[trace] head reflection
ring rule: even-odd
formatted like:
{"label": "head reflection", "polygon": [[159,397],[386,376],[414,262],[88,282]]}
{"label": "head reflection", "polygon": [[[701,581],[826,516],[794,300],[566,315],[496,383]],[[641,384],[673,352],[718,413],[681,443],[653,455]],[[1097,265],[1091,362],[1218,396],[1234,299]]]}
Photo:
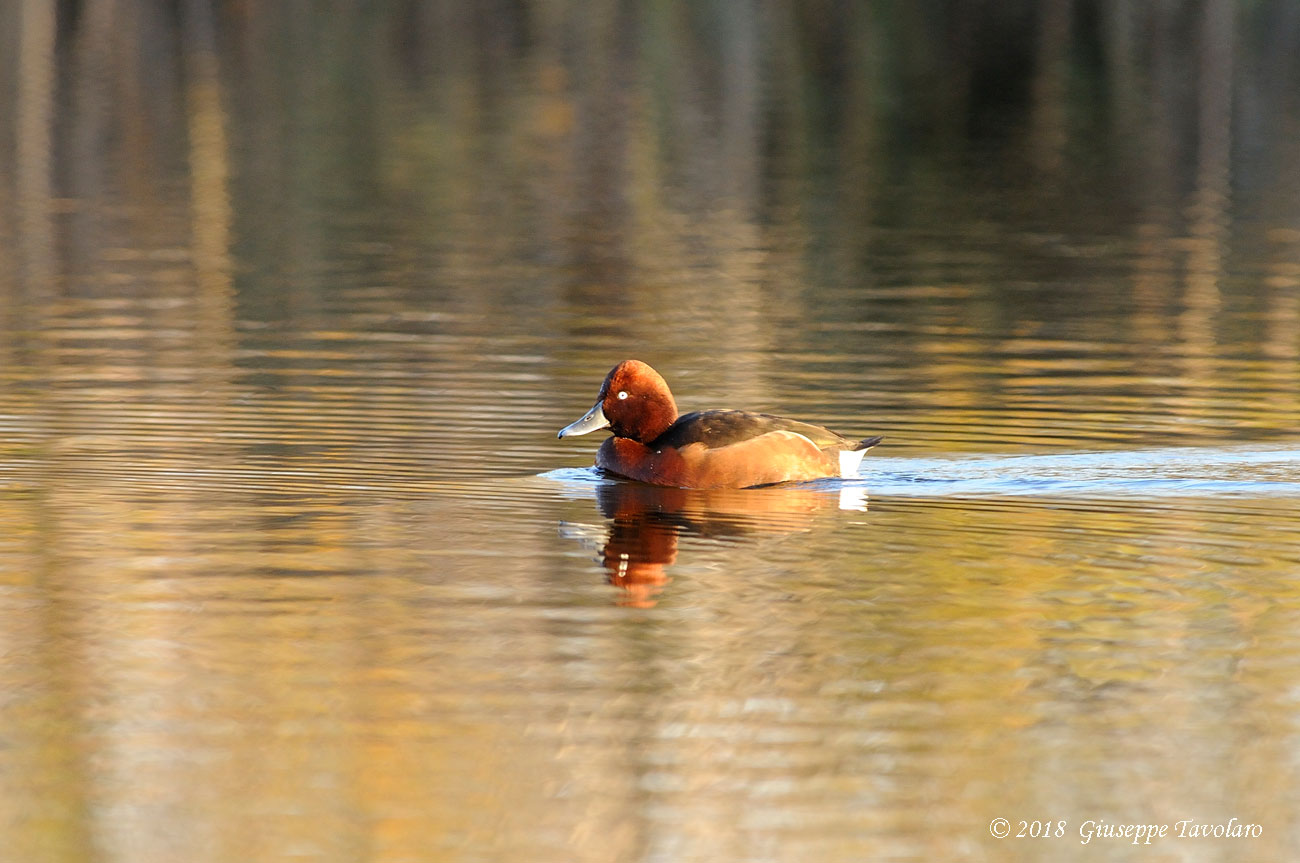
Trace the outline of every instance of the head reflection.
{"label": "head reflection", "polygon": [[636,607],[651,607],[670,580],[667,569],[677,562],[679,538],[683,535],[724,541],[753,540],[810,532],[819,524],[818,517],[839,509],[866,510],[865,490],[782,486],[769,488],[697,490],[661,487],[620,481],[602,484],[597,490],[598,508],[610,524],[600,554],[610,584],[623,590],[619,604]]}

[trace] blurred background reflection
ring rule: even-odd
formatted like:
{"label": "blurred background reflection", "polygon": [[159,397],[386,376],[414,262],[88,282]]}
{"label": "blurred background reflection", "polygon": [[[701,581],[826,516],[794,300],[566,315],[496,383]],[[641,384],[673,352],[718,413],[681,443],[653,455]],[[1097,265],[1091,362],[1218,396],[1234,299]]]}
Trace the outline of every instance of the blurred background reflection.
{"label": "blurred background reflection", "polygon": [[[20,0],[0,5],[0,823],[6,858],[31,861],[858,860],[1288,860],[1297,844],[1300,515],[1300,4],[1220,0],[895,3],[774,0],[256,3],[244,0]],[[554,432],[588,406],[606,370],[629,355],[656,365],[685,409],[728,406],[787,413],[857,435],[886,434],[859,484],[709,496],[611,486],[589,469],[595,441],[556,441]],[[1079,846],[1082,821],[1228,820],[1265,826],[1250,843]],[[1068,820],[1070,840],[1031,845],[989,837],[990,818]]]}

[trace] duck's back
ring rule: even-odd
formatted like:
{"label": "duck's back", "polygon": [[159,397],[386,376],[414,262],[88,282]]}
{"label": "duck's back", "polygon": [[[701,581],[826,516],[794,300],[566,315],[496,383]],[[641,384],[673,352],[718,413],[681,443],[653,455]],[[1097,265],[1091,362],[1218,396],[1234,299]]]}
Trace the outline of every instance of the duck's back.
{"label": "duck's back", "polygon": [[679,449],[689,444],[698,443],[713,449],[747,441],[772,432],[785,431],[801,435],[809,439],[820,449],[842,449],[854,447],[854,442],[826,428],[774,415],[736,410],[706,410],[681,415],[666,431],[649,445],[656,449],[670,447]]}

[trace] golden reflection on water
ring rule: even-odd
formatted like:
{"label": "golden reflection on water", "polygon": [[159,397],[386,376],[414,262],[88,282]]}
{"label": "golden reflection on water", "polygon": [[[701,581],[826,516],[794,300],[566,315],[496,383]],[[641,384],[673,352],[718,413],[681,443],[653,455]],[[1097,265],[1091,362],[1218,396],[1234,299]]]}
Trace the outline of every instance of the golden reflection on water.
{"label": "golden reflection on water", "polygon": [[[164,495],[71,487],[2,498],[4,593],[8,752],[0,776],[15,791],[35,772],[45,779],[11,809],[19,850],[89,842],[109,856],[167,860],[207,836],[203,859],[270,858],[286,849],[342,861],[364,846],[379,859],[438,859],[474,848],[538,859],[612,859],[636,855],[662,836],[689,859],[743,857],[752,844],[778,843],[791,857],[846,856],[883,845],[906,857],[963,847],[995,816],[1040,809],[1078,818],[1143,810],[1159,820],[1230,810],[1269,826],[1260,858],[1282,859],[1291,785],[1276,769],[1296,731],[1288,683],[1295,675],[1297,523],[1291,502],[886,501],[831,526],[819,504],[831,495],[729,493],[716,510],[694,495],[675,511],[663,491],[626,486],[601,498],[613,538],[653,510],[680,540],[669,589],[627,609],[628,585],[602,586],[607,563],[589,563],[545,522],[550,512],[590,518],[591,500],[556,506],[542,482],[477,485],[478,496],[434,495],[408,500],[215,494],[193,481]],[[529,501],[513,513],[495,513],[488,491]]]}
{"label": "golden reflection on water", "polygon": [[22,72],[16,107],[15,150],[16,188],[15,193],[21,242],[18,268],[24,287],[29,291],[48,290],[54,275],[52,263],[53,248],[52,165],[52,105],[54,85],[54,60],[55,20],[53,4],[47,0],[26,0],[21,5],[18,64]]}
{"label": "golden reflection on water", "polygon": [[[1300,158],[1285,16],[1271,3],[1074,13],[1062,2],[1027,24],[963,3],[939,13],[842,3],[745,15],[735,7],[469,7],[344,5],[323,18],[281,4],[26,3],[0,7],[0,134],[0,379],[0,833],[13,860],[519,860],[1288,859],[1293,852],[1300,547],[1293,456],[1300,414],[1296,212]],[[867,462],[868,509],[830,487],[693,493],[602,481],[587,470],[592,452],[553,439],[613,362],[634,354],[665,372],[683,408],[734,407],[783,412],[887,441]],[[1033,846],[991,840],[990,819],[1224,820],[1234,816],[1266,827],[1251,845]],[[1024,105],[983,78],[1024,67]]]}

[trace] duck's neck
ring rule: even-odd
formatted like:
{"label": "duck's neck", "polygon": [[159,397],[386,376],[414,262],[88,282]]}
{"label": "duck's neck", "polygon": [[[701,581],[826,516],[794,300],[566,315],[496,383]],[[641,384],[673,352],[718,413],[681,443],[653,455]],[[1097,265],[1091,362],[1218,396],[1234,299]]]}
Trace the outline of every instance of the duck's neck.
{"label": "duck's neck", "polygon": [[627,436],[647,445],[664,433],[678,419],[678,410],[670,393],[657,394],[644,405],[638,417],[637,427]]}

